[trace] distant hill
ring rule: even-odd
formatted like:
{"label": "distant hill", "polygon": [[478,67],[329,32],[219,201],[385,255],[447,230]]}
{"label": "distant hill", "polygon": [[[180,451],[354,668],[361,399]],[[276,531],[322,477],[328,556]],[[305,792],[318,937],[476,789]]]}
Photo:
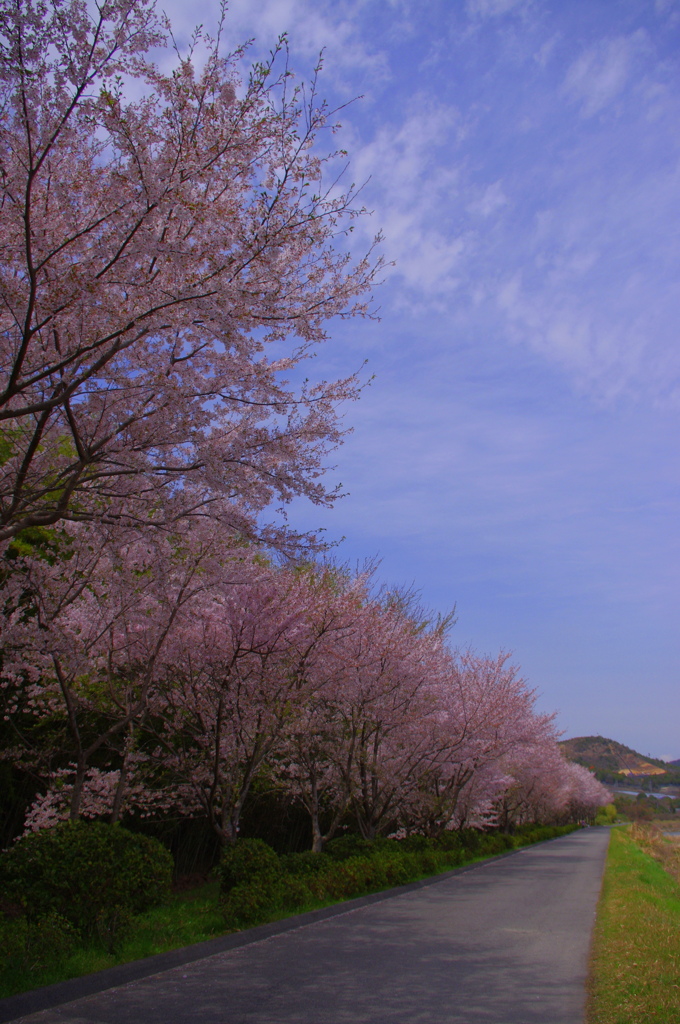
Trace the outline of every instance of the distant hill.
{"label": "distant hill", "polygon": [[654,777],[656,782],[661,785],[680,785],[680,760],[670,763],[642,755],[638,752],[613,740],[599,736],[589,736],[560,741],[560,747],[568,758],[591,769],[603,781],[622,781],[627,777],[633,780]]}

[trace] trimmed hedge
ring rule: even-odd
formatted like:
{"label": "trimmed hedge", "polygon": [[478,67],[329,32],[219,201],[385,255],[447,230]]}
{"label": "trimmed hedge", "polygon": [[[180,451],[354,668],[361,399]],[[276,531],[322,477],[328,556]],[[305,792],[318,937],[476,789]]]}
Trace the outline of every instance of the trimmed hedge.
{"label": "trimmed hedge", "polygon": [[565,834],[576,826],[531,826],[511,835],[495,832],[463,831],[432,839],[422,836],[410,836],[400,840],[379,839],[372,842],[357,836],[345,836],[329,842],[324,853],[300,853],[279,856],[261,840],[241,839],[225,851],[219,868],[221,880],[221,908],[229,928],[247,928],[306,907],[344,900],[408,883],[421,877],[441,872],[477,858],[501,854],[512,849]]}
{"label": "trimmed hedge", "polygon": [[260,839],[247,838],[239,840],[226,848],[222,855],[218,868],[221,894],[226,895],[235,887],[252,881],[261,883],[266,879],[276,880],[283,873],[279,858],[275,851]]}

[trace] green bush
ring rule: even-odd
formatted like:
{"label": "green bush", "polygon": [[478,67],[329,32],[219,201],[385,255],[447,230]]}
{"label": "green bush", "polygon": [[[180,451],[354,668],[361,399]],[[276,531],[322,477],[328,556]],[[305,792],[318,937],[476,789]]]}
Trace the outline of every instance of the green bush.
{"label": "green bush", "polygon": [[457,853],[462,858],[464,854],[465,847],[461,840],[459,833],[451,830],[446,830],[437,840],[437,847],[444,850],[448,853]]}
{"label": "green bush", "polygon": [[281,879],[254,879],[232,886],[226,895],[221,899],[220,904],[227,925],[233,927],[247,927],[257,924],[271,916],[278,908],[285,896],[285,891]]}
{"label": "green bush", "polygon": [[420,873],[418,858],[405,851],[396,850],[378,854],[376,861],[383,873],[387,885],[394,886],[406,884],[416,875]]}
{"label": "green bush", "polygon": [[524,825],[517,828],[514,834],[515,846],[519,846],[526,845],[562,836],[576,830],[579,826],[574,824],[564,825],[537,825]]}
{"label": "green bush", "polygon": [[285,854],[280,858],[280,865],[283,872],[295,876],[305,877],[311,875],[318,875],[328,870],[333,863],[332,859],[324,853],[317,853],[309,851],[299,853]]}
{"label": "green bush", "polygon": [[35,973],[66,959],[78,943],[78,934],[69,921],[59,914],[53,913],[37,917],[30,921],[24,916],[12,920],[8,918],[0,919],[0,973],[18,972]]}
{"label": "green bush", "polygon": [[485,834],[477,830],[468,828],[459,830],[456,834],[459,844],[465,850],[474,855],[477,855]]}
{"label": "green bush", "polygon": [[378,849],[393,845],[394,841],[388,840],[381,837],[374,840],[366,839],[358,835],[345,835],[329,841],[326,845],[324,852],[334,860],[341,861],[353,857],[372,856]]}
{"label": "green bush", "polygon": [[594,825],[608,825],[613,824],[617,817],[617,807],[611,803],[601,808],[595,816]]}
{"label": "green bush", "polygon": [[439,850],[435,848],[421,850],[416,854],[418,866],[418,873],[423,874],[430,874],[445,870],[449,867],[459,863],[461,859],[460,851],[453,851]]}
{"label": "green bush", "polygon": [[7,896],[20,904],[30,925],[46,915],[60,915],[84,937],[91,938],[99,935],[108,947],[113,943],[115,931],[119,932],[132,916],[162,903],[170,895],[173,863],[169,852],[156,840],[129,831],[118,825],[78,821],[28,835],[0,856],[0,885]]}
{"label": "green bush", "polygon": [[352,856],[344,859],[334,865],[332,869],[315,879],[310,879],[308,883],[311,889],[318,898],[335,900],[346,899],[366,891],[374,881],[377,871],[372,858],[367,856]]}
{"label": "green bush", "polygon": [[253,880],[261,883],[266,879],[277,880],[282,873],[281,864],[275,851],[260,839],[240,839],[224,849],[218,868],[221,895],[227,896],[232,889]]}
{"label": "green bush", "polygon": [[300,878],[269,875],[264,877],[255,877],[246,882],[234,886],[219,902],[227,926],[239,928],[250,927],[271,919],[279,913],[297,910],[310,900],[311,892]]}
{"label": "green bush", "polygon": [[474,853],[478,856],[499,854],[514,849],[517,845],[513,836],[499,832],[482,834],[480,841],[476,847]]}
{"label": "green bush", "polygon": [[431,851],[437,847],[437,841],[424,835],[416,834],[406,836],[399,841],[399,849],[411,852]]}

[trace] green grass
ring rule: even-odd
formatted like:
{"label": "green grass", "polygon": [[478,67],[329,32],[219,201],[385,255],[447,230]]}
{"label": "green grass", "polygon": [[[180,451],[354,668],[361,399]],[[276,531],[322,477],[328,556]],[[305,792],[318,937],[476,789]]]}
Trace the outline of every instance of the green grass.
{"label": "green grass", "polygon": [[168,903],[135,918],[128,936],[113,953],[94,946],[76,948],[68,957],[55,964],[30,963],[30,955],[24,965],[13,970],[0,970],[0,998],[38,987],[73,978],[213,938],[225,932],[224,919],[218,907],[218,881],[212,881],[189,891],[175,894]]}
{"label": "green grass", "polygon": [[652,849],[644,840],[644,833],[618,828],[612,831],[593,943],[587,1018],[588,1024],[680,1024],[680,885],[651,854],[641,847],[640,842]]}

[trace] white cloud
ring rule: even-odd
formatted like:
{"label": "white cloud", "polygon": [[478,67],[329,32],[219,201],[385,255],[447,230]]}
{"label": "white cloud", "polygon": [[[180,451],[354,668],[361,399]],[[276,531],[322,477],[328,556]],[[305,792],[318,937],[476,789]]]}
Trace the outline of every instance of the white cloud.
{"label": "white cloud", "polygon": [[593,301],[587,293],[580,293],[574,277],[586,273],[595,257],[584,254],[580,265],[575,257],[570,265],[575,274],[570,277],[565,270],[564,284],[541,288],[525,282],[519,273],[507,278],[498,288],[496,301],[506,320],[508,336],[516,342],[526,345],[566,372],[579,390],[607,403],[621,397],[640,399],[646,398],[672,405],[680,404],[680,353],[668,343],[667,327],[654,309],[640,310],[635,299],[627,301],[626,291],[634,292],[635,281],[621,287],[616,309],[616,295],[606,296],[603,304]]}
{"label": "white cloud", "polygon": [[639,30],[631,35],[603,40],[585,50],[568,68],[563,85],[564,93],[580,104],[583,117],[591,117],[608,105],[624,90],[632,75],[637,59],[647,48],[647,37],[645,31]]}
{"label": "white cloud", "polygon": [[[368,144],[353,144],[352,176],[359,182],[370,179],[365,198],[375,212],[374,221],[385,233],[385,251],[388,259],[397,261],[396,274],[412,288],[426,295],[454,290],[457,282],[456,272],[468,243],[466,231],[451,230],[452,217],[459,202],[459,168],[450,157],[462,122],[456,110],[421,95],[413,97],[400,124],[382,125]],[[495,186],[491,186],[485,208],[499,200]]]}
{"label": "white cloud", "polygon": [[512,12],[523,12],[530,9],[533,5],[532,0],[467,0],[466,9],[471,17],[481,19],[499,17]]}
{"label": "white cloud", "polygon": [[[225,26],[228,46],[236,46],[254,37],[257,53],[269,50],[281,35],[287,33],[293,53],[313,63],[324,50],[327,76],[340,81],[346,72],[358,72],[380,78],[387,73],[384,53],[362,34],[358,14],[361,6],[354,3],[310,3],[306,0],[230,0]],[[215,25],[216,5],[212,0],[203,0],[190,4],[177,0],[165,0],[164,7],[176,28],[187,37],[197,22],[202,22],[208,30]]]}
{"label": "white cloud", "polygon": [[473,213],[478,214],[485,218],[496,212],[509,201],[503,191],[502,182],[499,180],[483,189],[478,197],[473,199],[469,204],[468,209]]}
{"label": "white cloud", "polygon": [[534,54],[534,60],[541,68],[545,68],[550,61],[560,38],[559,34],[555,34],[542,43]]}

